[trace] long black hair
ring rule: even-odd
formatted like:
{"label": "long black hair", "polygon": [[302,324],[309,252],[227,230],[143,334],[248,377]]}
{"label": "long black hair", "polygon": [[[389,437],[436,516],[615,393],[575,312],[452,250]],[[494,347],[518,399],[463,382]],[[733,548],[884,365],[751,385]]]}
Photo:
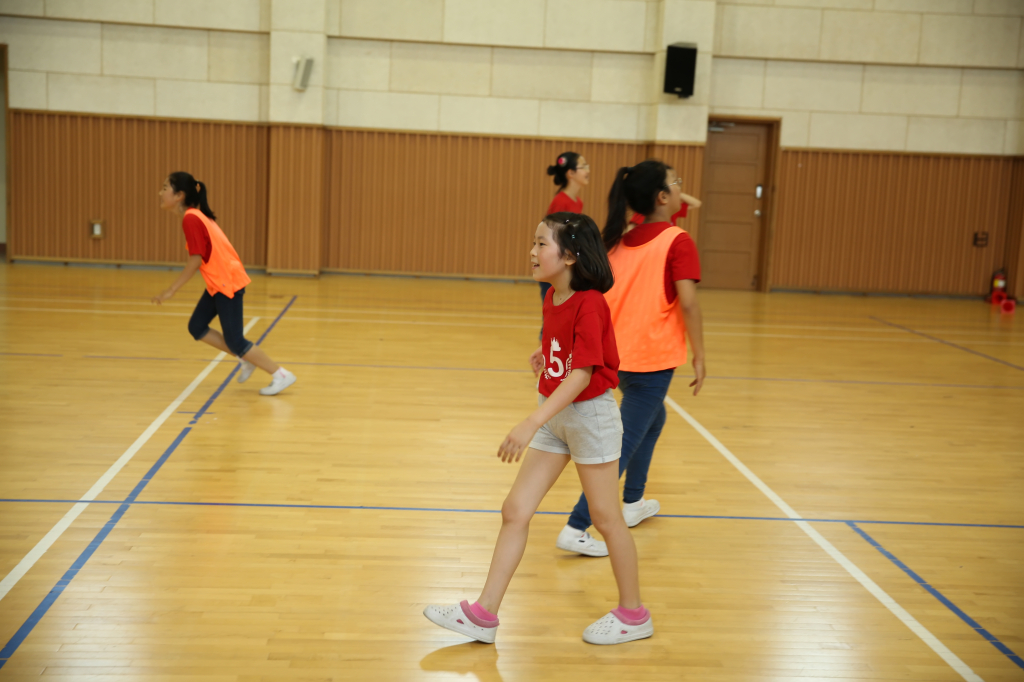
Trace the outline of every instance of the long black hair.
{"label": "long black hair", "polygon": [[177,171],[169,174],[168,181],[175,192],[183,192],[185,196],[183,202],[186,207],[198,209],[211,220],[216,220],[216,217],[209,205],[207,199],[207,193],[205,184],[195,179],[189,172]]}
{"label": "long black hair", "polygon": [[671,167],[660,161],[648,159],[632,167],[622,167],[616,174],[608,199],[609,212],[603,235],[604,245],[609,251],[616,246],[621,239],[626,225],[626,207],[646,217],[655,211],[657,195],[661,192],[668,192],[667,175]]}
{"label": "long black hair", "polygon": [[555,242],[559,247],[561,255],[573,255],[577,261],[572,265],[572,276],[569,286],[575,291],[584,291],[594,289],[602,293],[607,292],[614,283],[611,267],[596,223],[587,215],[568,212],[559,212],[545,216],[544,221],[551,228]]}
{"label": "long black hair", "polygon": [[577,162],[580,155],[577,153],[568,151],[560,154],[555,163],[547,168],[547,174],[553,177],[553,183],[564,190],[568,184],[567,171],[577,169]]}

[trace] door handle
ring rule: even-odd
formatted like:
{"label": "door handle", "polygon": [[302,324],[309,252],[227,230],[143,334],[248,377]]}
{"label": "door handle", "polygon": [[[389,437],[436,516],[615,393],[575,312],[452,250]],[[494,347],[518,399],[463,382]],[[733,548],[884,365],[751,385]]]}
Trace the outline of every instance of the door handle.
{"label": "door handle", "polygon": [[761,215],[761,211],[760,209],[756,209],[754,212],[754,214],[755,216],[760,217]]}

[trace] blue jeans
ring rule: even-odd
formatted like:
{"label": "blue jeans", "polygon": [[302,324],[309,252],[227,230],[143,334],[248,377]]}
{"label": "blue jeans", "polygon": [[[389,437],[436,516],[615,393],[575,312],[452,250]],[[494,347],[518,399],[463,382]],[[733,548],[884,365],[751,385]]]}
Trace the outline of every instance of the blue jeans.
{"label": "blue jeans", "polygon": [[[643,498],[649,468],[655,446],[666,420],[664,401],[675,369],[668,369],[649,373],[618,371],[619,387],[623,394],[620,408],[623,426],[622,447],[619,463],[619,476],[626,473],[623,501],[627,503],[636,502]],[[585,495],[581,495],[568,521],[568,525],[584,532],[591,524],[589,509]]]}

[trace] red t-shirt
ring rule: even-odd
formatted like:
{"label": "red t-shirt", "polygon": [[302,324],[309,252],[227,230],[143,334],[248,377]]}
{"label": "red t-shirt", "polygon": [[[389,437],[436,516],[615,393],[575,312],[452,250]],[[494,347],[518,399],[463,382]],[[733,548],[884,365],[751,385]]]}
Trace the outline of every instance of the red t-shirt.
{"label": "red t-shirt", "polygon": [[548,209],[547,216],[559,212],[569,212],[579,214],[583,213],[583,203],[582,199],[578,199],[574,200],[561,190],[555,195],[550,204]]}
{"label": "red t-shirt", "polygon": [[619,360],[609,308],[603,295],[596,290],[578,291],[557,307],[553,303],[554,287],[546,295],[543,306],[543,326],[542,349],[545,365],[537,390],[548,398],[575,367],[594,367],[588,386],[575,398],[574,403],[592,399],[617,386]]}
{"label": "red t-shirt", "polygon": [[205,225],[199,217],[193,214],[185,214],[182,225],[186,240],[188,253],[191,255],[201,255],[204,263],[208,263],[211,255],[212,247],[212,243],[207,229]]}
{"label": "red t-shirt", "polygon": [[[668,302],[676,301],[677,295],[674,282],[687,279],[700,282],[700,269],[699,256],[695,244],[689,234],[683,232],[676,237],[671,245],[666,259],[665,278],[665,289]],[[634,247],[642,245],[652,240],[672,224],[665,222],[637,225],[623,236],[622,242],[625,246]]]}
{"label": "red t-shirt", "polygon": [[[686,218],[688,213],[688,204],[683,202],[681,209],[670,217],[670,224],[675,225],[679,218]],[[642,224],[645,218],[642,214],[634,213],[631,217],[629,221],[630,222],[637,225]]]}

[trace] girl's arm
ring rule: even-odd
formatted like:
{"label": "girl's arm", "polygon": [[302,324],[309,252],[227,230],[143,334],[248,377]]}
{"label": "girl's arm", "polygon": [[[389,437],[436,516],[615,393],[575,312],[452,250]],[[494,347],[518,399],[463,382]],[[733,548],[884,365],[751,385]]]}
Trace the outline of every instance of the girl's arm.
{"label": "girl's arm", "polygon": [[183,286],[191,279],[199,268],[202,262],[202,255],[190,255],[190,256],[181,275],[177,279],[170,287],[158,295],[152,298],[152,302],[158,305],[169,299]]}
{"label": "girl's arm", "polygon": [[684,202],[690,206],[696,209],[701,207],[702,203],[699,199],[685,193],[681,193],[681,197]]}
{"label": "girl's arm", "polygon": [[537,430],[568,405],[589,385],[594,367],[583,367],[573,368],[570,374],[543,404],[538,407],[528,418],[513,428],[499,448],[498,455],[504,463],[518,461],[530,443]]}
{"label": "girl's arm", "polygon": [[530,357],[529,360],[530,366],[536,378],[540,373],[543,370],[544,366],[543,350],[541,345]]}
{"label": "girl's arm", "polygon": [[698,394],[703,384],[705,377],[705,354],[702,324],[702,316],[696,293],[696,283],[691,279],[675,281],[675,285],[682,313],[686,324],[686,328],[693,354],[692,361],[695,379],[689,386],[694,388],[694,396]]}

